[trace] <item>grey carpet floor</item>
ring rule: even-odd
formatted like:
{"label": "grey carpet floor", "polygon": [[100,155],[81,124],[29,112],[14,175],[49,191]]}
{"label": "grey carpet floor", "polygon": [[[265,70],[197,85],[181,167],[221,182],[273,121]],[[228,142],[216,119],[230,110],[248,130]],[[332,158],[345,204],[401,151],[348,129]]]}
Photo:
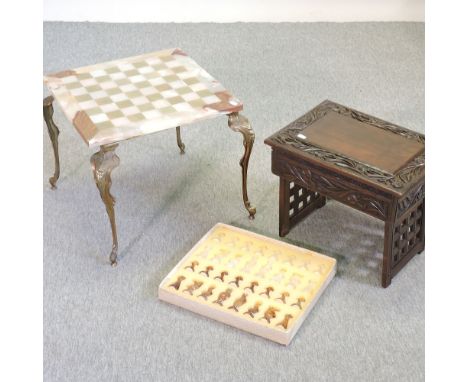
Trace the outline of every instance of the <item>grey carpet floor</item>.
{"label": "grey carpet floor", "polygon": [[245,111],[257,134],[249,172],[250,196],[258,211],[256,220],[249,221],[242,204],[239,159],[242,153],[242,137],[228,129],[226,119],[220,118],[182,128],[187,154],[181,157],[172,130],[122,143],[117,150],[122,165],[113,172],[113,193],[117,199],[116,210],[120,241],[120,265],[114,269],[107,264],[111,241],[109,222],[91,174],[89,158],[92,153],[57,107],[55,118],[61,129],[60,142],[62,173],[56,192],[49,189],[47,179],[53,172],[53,154],[44,128],[44,380],[51,381],[419,381],[424,379],[424,253],[413,259],[385,290],[379,286],[383,241],[383,223],[332,201],[291,231],[285,241],[323,252],[338,259],[338,273],[288,348],[158,301],[157,286],[170,269],[216,222],[225,222],[278,239],[278,179],[270,173],[270,152],[262,140],[323,100],[330,99],[424,133],[424,23],[151,24],[44,23],[44,72],[50,72],[171,47],[181,47],[245,103]]}

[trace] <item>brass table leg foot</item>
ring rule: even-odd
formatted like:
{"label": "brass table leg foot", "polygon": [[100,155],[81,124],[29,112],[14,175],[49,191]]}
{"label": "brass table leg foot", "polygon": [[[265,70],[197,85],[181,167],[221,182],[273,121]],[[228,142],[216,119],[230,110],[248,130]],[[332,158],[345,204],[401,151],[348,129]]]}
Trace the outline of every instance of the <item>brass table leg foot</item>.
{"label": "brass table leg foot", "polygon": [[59,130],[57,126],[53,120],[53,112],[54,114],[53,103],[54,99],[53,96],[49,96],[43,99],[43,116],[46,123],[48,129],[48,133],[51,141],[54,153],[55,161],[55,171],[53,176],[49,178],[49,180],[52,189],[56,189],[56,184],[59,178],[60,174],[60,168],[58,146],[58,140]]}
{"label": "brass table leg foot", "polygon": [[112,266],[116,266],[117,262],[118,244],[114,210],[115,200],[109,191],[112,184],[111,175],[112,170],[116,168],[119,165],[120,161],[119,157],[114,152],[118,144],[111,145],[101,146],[99,151],[92,155],[90,160],[92,167],[95,181],[102,200],[104,202],[111,226],[113,242],[112,249],[110,256],[110,262]]}
{"label": "brass table leg foot", "polygon": [[247,118],[236,112],[232,113],[228,116],[228,125],[232,130],[236,132],[240,132],[243,136],[243,142],[245,150],[243,156],[240,161],[240,165],[242,169],[242,181],[243,199],[245,207],[249,213],[249,219],[254,219],[256,212],[256,208],[252,206],[248,198],[247,187],[247,180],[248,166],[251,153],[253,145],[255,138],[255,134],[252,129],[250,123]]}
{"label": "brass table leg foot", "polygon": [[185,145],[182,141],[181,139],[180,126],[177,126],[176,129],[177,144],[180,150],[180,154],[184,154],[185,152]]}

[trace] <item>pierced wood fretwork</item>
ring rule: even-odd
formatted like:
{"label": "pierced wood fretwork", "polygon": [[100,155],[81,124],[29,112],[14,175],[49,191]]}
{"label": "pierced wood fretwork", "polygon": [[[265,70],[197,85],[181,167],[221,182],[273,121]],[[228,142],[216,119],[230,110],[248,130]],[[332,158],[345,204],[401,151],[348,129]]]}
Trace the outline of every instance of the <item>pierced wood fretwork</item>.
{"label": "pierced wood fretwork", "polygon": [[[395,223],[393,231],[393,235],[391,259],[391,268],[394,268],[408,256],[412,255],[416,246],[424,243],[424,205],[422,197],[421,199],[417,200],[407,207],[407,212],[404,217]],[[401,207],[398,204],[398,209]]]}
{"label": "pierced wood fretwork", "polygon": [[302,211],[308,206],[319,201],[323,197],[317,192],[308,190],[307,188],[302,187],[294,182],[290,182],[289,187],[289,216],[293,217]]}

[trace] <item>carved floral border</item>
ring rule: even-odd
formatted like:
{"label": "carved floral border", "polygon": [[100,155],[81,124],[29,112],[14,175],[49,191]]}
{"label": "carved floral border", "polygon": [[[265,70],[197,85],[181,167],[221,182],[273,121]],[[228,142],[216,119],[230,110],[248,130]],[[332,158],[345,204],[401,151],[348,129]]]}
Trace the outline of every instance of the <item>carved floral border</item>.
{"label": "carved floral border", "polygon": [[292,181],[297,182],[309,189],[330,197],[380,219],[385,220],[388,215],[388,203],[364,192],[358,188],[352,188],[349,184],[342,182],[339,178],[335,177],[326,176],[319,174],[307,167],[301,166],[299,164],[286,161],[279,161],[275,164],[277,169],[284,177],[285,173],[292,177]]}
{"label": "carved floral border", "polygon": [[312,155],[322,160],[356,173],[378,182],[399,190],[423,173],[425,166],[425,154],[423,153],[416,157],[395,174],[392,174],[371,166],[352,159],[340,154],[331,152],[324,149],[305,142],[297,138],[297,134],[315,121],[332,111],[336,112],[342,115],[350,117],[364,123],[369,124],[409,139],[415,140],[421,143],[425,144],[425,136],[421,134],[395,125],[327,100],[323,102],[315,108],[287,126],[272,138],[273,141],[282,144],[290,145],[302,151]]}

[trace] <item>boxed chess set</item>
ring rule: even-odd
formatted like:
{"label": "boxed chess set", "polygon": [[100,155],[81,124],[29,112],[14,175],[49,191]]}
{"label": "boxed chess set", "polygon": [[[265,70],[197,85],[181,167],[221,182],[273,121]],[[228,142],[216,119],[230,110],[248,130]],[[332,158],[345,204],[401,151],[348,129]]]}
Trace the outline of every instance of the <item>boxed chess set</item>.
{"label": "boxed chess set", "polygon": [[159,299],[285,345],[288,345],[336,272],[336,260],[320,254],[225,224],[218,223],[189,251],[160,284],[159,289]]}

